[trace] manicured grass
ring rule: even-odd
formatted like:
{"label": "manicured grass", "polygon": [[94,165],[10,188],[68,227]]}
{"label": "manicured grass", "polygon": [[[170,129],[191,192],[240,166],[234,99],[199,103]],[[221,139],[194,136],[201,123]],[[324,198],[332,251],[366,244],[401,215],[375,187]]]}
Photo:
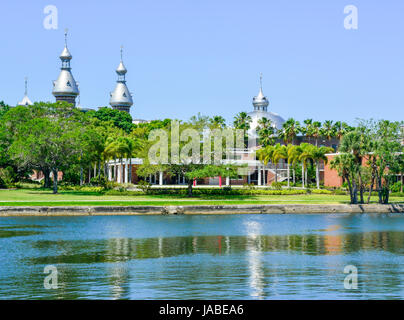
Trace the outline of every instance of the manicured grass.
{"label": "manicured grass", "polygon": [[[18,189],[16,190],[0,190],[0,206],[104,206],[113,205],[117,206],[148,205],[164,206],[171,205],[203,205],[248,204],[330,204],[349,203],[349,196],[345,195],[325,195],[319,194],[297,195],[266,195],[244,196],[238,195],[216,196],[201,196],[190,198],[184,198],[173,195],[138,195],[134,196],[122,195],[104,195],[100,193],[77,191],[62,191],[58,194],[54,195],[51,191],[38,189]],[[390,202],[404,203],[404,197],[392,197]],[[372,197],[372,202],[376,202],[378,197]]]}

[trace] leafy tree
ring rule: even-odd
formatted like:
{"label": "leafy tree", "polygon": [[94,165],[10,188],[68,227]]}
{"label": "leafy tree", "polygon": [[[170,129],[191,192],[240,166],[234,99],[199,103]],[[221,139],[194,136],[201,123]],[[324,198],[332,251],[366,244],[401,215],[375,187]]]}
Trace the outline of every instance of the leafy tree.
{"label": "leafy tree", "polygon": [[275,129],[273,125],[271,120],[264,117],[262,119],[258,120],[258,124],[257,131],[259,138],[259,143],[263,145],[263,146],[272,145],[275,143]]}
{"label": "leafy tree", "polygon": [[107,107],[102,107],[95,111],[92,110],[88,112],[88,115],[96,118],[104,122],[110,122],[115,126],[122,129],[127,133],[131,132],[133,128],[132,119],[131,115],[126,112],[114,109]]}
{"label": "leafy tree", "polygon": [[79,162],[79,157],[83,151],[83,138],[87,129],[83,113],[64,102],[58,102],[53,104],[42,104],[37,106],[38,110],[42,110],[42,116],[38,116],[19,123],[16,127],[16,136],[8,151],[12,159],[17,162],[19,166],[30,167],[39,170],[47,170],[53,173],[53,192],[57,194],[58,188],[58,181],[57,183],[58,172],[67,168],[73,164]]}
{"label": "leafy tree", "polygon": [[351,204],[358,204],[357,193],[357,182],[356,175],[359,169],[358,164],[355,160],[354,155],[350,153],[342,153],[334,157],[334,158],[330,163],[330,168],[337,170],[339,176],[341,176],[347,183],[350,195]]}
{"label": "leafy tree", "polygon": [[220,116],[213,116],[213,117],[209,119],[209,126],[211,130],[214,129],[224,129],[226,126],[226,122],[224,118]]}
{"label": "leafy tree", "polygon": [[3,102],[5,101],[0,101],[0,119],[2,118],[4,114],[8,112],[10,109],[10,107]]}

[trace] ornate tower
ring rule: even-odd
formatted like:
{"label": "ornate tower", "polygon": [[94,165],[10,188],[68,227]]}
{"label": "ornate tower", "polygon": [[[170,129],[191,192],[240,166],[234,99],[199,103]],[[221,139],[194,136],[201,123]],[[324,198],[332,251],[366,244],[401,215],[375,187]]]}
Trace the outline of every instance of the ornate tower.
{"label": "ornate tower", "polygon": [[71,72],[70,61],[72,57],[67,47],[67,29],[65,32],[65,46],[60,56],[62,63],[61,71],[57,80],[53,82],[53,89],[52,93],[55,97],[57,101],[65,101],[74,105],[75,107],[75,100],[79,93],[79,89],[77,84]]}
{"label": "ornate tower", "polygon": [[28,99],[27,88],[27,77],[25,77],[25,93],[23,98],[22,101],[21,101],[16,105],[21,106],[26,106],[31,105],[33,104],[29,98]]}
{"label": "ornate tower", "polygon": [[269,103],[268,99],[264,96],[262,89],[262,72],[260,75],[260,90],[257,96],[253,98],[253,101],[254,111],[267,111],[267,106],[268,108]]}
{"label": "ornate tower", "polygon": [[121,46],[121,60],[119,65],[116,71],[118,78],[116,86],[114,90],[110,95],[110,105],[113,107],[111,108],[130,113],[130,108],[133,104],[132,96],[128,89],[126,84],[125,75],[128,72],[123,63],[122,56],[122,52],[123,48]]}

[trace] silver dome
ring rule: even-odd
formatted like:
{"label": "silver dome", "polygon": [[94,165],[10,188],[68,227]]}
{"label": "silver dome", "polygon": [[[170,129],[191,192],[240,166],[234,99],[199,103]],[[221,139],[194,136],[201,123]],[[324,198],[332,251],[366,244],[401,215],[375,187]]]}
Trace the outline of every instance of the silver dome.
{"label": "silver dome", "polygon": [[111,94],[110,100],[110,104],[112,107],[125,106],[129,106],[129,107],[133,105],[133,102],[132,97],[127,87],[125,82],[117,82],[116,86],[114,90]]}
{"label": "silver dome", "polygon": [[75,80],[70,70],[71,69],[62,69],[57,80],[55,82],[54,80],[54,85],[52,93],[55,96],[63,96],[67,95],[76,96],[79,94],[79,90]]}
{"label": "silver dome", "polygon": [[125,74],[128,72],[124,65],[122,57],[123,47],[121,47],[121,60],[116,72],[118,74],[118,78],[117,83],[114,90],[110,95],[110,105],[115,109],[130,113],[130,108],[133,104],[132,96],[127,87],[126,83]]}
{"label": "silver dome", "polygon": [[285,121],[280,115],[271,112],[259,110],[255,110],[255,111],[248,113],[247,115],[251,117],[250,130],[249,128],[248,134],[254,137],[258,137],[257,136],[256,130],[259,125],[257,122],[263,118],[265,118],[271,121],[273,127],[277,129],[278,130],[282,129],[282,126]]}
{"label": "silver dome", "polygon": [[269,104],[268,98],[264,96],[262,88],[262,73],[260,76],[260,90],[257,96],[253,98],[252,103],[254,107],[254,111],[246,114],[251,117],[250,130],[249,128],[248,134],[252,137],[257,138],[258,136],[256,130],[259,125],[259,120],[265,118],[271,121],[273,127],[278,130],[282,129],[283,124],[285,121],[281,116],[275,113],[266,111]]}
{"label": "silver dome", "polygon": [[57,80],[53,82],[53,88],[52,93],[56,98],[57,101],[67,101],[75,106],[75,99],[78,94],[79,96],[79,89],[77,84],[71,72],[70,63],[72,56],[69,51],[67,47],[67,29],[65,35],[65,46],[60,57],[62,64],[61,71]]}
{"label": "silver dome", "polygon": [[69,51],[67,47],[66,45],[60,56],[60,59],[63,60],[71,60],[72,58],[72,56]]}
{"label": "silver dome", "polygon": [[127,70],[124,65],[122,61],[121,61],[117,69],[116,68],[116,73],[119,75],[123,75],[127,73]]}

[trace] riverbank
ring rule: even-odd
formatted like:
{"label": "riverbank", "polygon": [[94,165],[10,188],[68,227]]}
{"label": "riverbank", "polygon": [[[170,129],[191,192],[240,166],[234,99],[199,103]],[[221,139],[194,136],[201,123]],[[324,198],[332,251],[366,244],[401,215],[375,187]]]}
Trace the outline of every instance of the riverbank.
{"label": "riverbank", "polygon": [[35,206],[31,207],[17,206],[4,206],[0,207],[0,217],[15,216],[86,216],[109,215],[162,215],[175,214],[179,215],[208,214],[293,214],[314,213],[318,214],[339,213],[404,213],[404,204],[394,204],[384,205],[376,204],[360,205],[338,204],[284,204],[280,205],[276,204],[268,204],[264,205],[200,205],[178,206],[65,206],[47,207]]}

